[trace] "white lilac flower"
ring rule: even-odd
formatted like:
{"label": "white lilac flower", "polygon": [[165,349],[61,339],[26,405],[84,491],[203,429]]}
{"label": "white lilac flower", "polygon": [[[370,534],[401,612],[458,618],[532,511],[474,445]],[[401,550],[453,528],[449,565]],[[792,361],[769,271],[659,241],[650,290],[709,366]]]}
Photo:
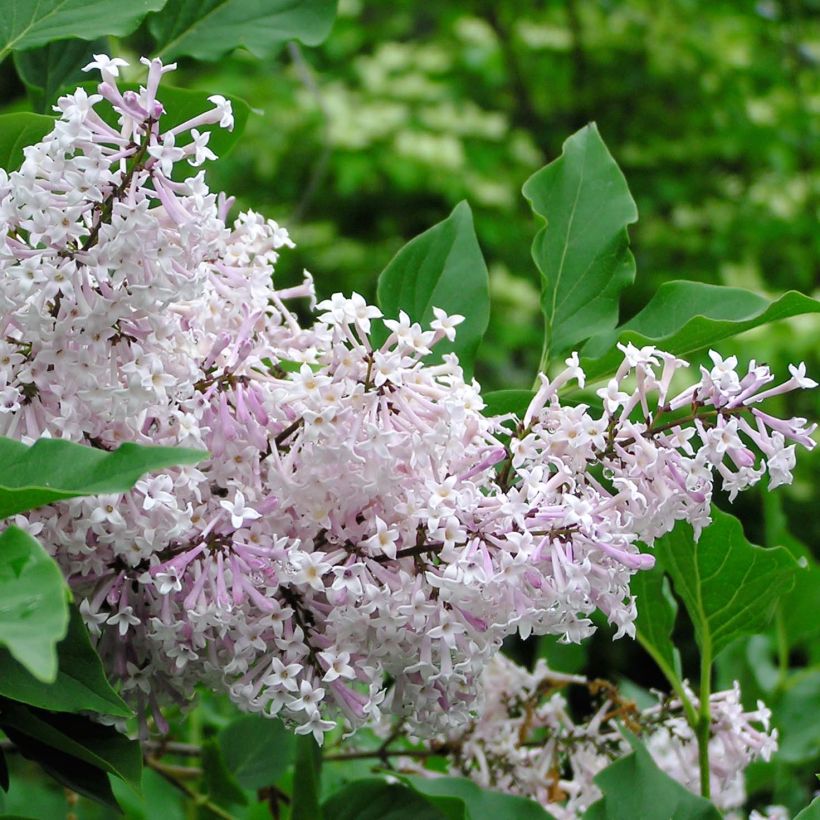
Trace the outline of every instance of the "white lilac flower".
{"label": "white lilac flower", "polygon": [[473,719],[482,672],[508,634],[551,634],[575,642],[594,632],[591,615],[599,607],[621,635],[633,633],[636,612],[629,579],[653,560],[634,545],[651,543],[683,519],[699,529],[707,524],[715,479],[733,495],[768,475],[772,486],[791,480],[795,445],[811,447],[813,427],[801,419],[780,420],[759,409],[766,396],[813,385],[801,365],[778,387],[767,367],[752,363],[743,375],[734,360],[717,357],[695,385],[669,397],[673,377],[688,364],[655,348],[622,347],[624,362],[603,392],[604,411],[562,405],[560,388],[585,381],[576,353],[550,380],[544,375],[523,420],[486,417],[478,384],[466,381],[456,354],[425,358],[438,343],[453,339],[462,317],[435,308],[429,328],[402,314],[384,320],[390,336],[376,344],[369,331],[381,312],[358,294],[333,296],[317,305],[317,320],[303,325],[289,305],[292,299],[316,300],[312,280],[278,291],[272,276],[281,251],[294,246],[283,226],[252,211],[227,220],[232,199],[210,193],[204,173],[174,182],[175,165],[211,159],[207,127],[232,127],[230,101],[212,95],[212,108],[168,129],[160,81],[172,67],[150,59],[145,88],[122,93],[116,82],[123,61],[94,55],[103,81],[92,96],[80,90],[59,99],[54,130],[25,153],[21,169],[0,176],[0,434],[28,443],[46,435],[113,449],[123,442],[198,447],[211,453],[207,462],[143,479],[123,496],[55,504],[30,513],[26,520],[59,561],[112,676],[133,704],[178,702],[203,682],[227,692],[243,709],[282,717],[318,739],[341,719],[351,728],[378,722],[382,709],[405,715],[413,732],[424,736],[463,727]]}

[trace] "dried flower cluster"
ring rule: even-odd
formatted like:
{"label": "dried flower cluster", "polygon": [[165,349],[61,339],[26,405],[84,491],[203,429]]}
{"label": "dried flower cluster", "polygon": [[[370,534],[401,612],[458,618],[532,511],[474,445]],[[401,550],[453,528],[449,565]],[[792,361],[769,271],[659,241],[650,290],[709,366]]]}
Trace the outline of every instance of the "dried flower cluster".
{"label": "dried flower cluster", "polygon": [[183,179],[176,171],[211,159],[208,127],[232,127],[230,102],[214,95],[210,111],[167,130],[157,88],[170,66],[148,60],[148,80],[140,92],[119,90],[121,60],[98,56],[99,94],[79,90],[60,99],[54,131],[26,151],[22,168],[0,179],[0,433],[28,442],[45,435],[112,449],[122,441],[200,447],[211,452],[208,462],[144,479],[125,496],[59,503],[21,521],[48,546],[65,571],[112,676],[138,708],[164,726],[159,704],[187,699],[198,682],[226,692],[245,710],[280,716],[320,740],[341,716],[352,727],[376,721],[384,709],[403,715],[418,733],[446,731],[471,720],[479,677],[507,634],[551,633],[576,642],[593,632],[590,614],[600,608],[622,635],[635,632],[630,576],[654,560],[638,551],[681,520],[707,526],[714,478],[733,494],[769,473],[771,487],[789,480],[796,445],[813,446],[804,420],[777,420],[757,407],[766,396],[813,384],[800,366],[777,388],[767,367],[752,364],[744,375],[718,355],[696,384],[673,396],[669,385],[686,362],[651,348],[625,347],[623,366],[601,394],[604,412],[562,404],[558,390],[585,377],[575,355],[552,381],[546,376],[522,420],[485,417],[478,384],[466,382],[455,355],[429,356],[438,341],[453,338],[460,318],[438,311],[426,330],[404,315],[384,321],[388,338],[376,345],[370,332],[382,314],[357,294],[322,301],[312,327],[301,324],[286,302],[313,296],[312,281],[277,291],[271,276],[280,250],[292,246],[286,230],[250,211],[227,223],[231,200],[210,193],[202,171]]}
{"label": "dried flower cluster", "polygon": [[[575,820],[603,795],[593,778],[615,760],[632,752],[618,725],[626,726],[640,737],[659,767],[695,794],[699,793],[698,746],[693,732],[684,718],[680,701],[667,699],[643,710],[621,695],[613,684],[550,671],[541,660],[532,673],[500,654],[488,663],[482,676],[480,716],[464,731],[439,738],[433,749],[448,756],[451,773],[468,776],[483,787],[533,798],[560,820]],[[739,686],[711,695],[710,775],[713,801],[724,812],[741,809],[746,799],[743,775],[747,766],[756,759],[769,760],[777,748],[777,731],[770,729],[770,712],[760,701],[754,711],[744,711]],[[565,692],[570,687],[584,688],[599,703],[593,714],[580,721],[573,716]],[[430,777],[436,775],[407,758],[397,764],[404,769]],[[697,700],[689,690],[686,695],[697,705]]]}

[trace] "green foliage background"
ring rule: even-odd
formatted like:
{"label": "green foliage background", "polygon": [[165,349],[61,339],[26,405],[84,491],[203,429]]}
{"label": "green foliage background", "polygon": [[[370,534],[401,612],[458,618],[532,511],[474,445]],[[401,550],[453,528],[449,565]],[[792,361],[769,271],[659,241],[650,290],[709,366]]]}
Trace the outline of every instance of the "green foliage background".
{"label": "green foliage background", "polygon": [[[820,265],[820,170],[820,2],[816,0],[554,0],[442,0],[438,2],[342,0],[332,35],[317,47],[286,45],[261,57],[240,49],[211,64],[181,58],[176,86],[241,97],[252,106],[244,134],[232,152],[209,170],[212,188],[236,194],[239,207],[258,209],[289,227],[298,249],[283,256],[278,274],[283,284],[299,281],[303,267],[313,271],[320,295],[355,290],[374,300],[377,275],[408,240],[445,218],[463,198],[468,200],[489,272],[492,307],[489,329],[477,357],[476,376],[486,390],[530,386],[542,351],[538,275],[530,257],[531,240],[540,226],[519,191],[530,174],[559,155],[565,138],[593,119],[629,183],[640,219],[629,231],[639,274],[621,298],[621,323],[636,313],[665,281],[680,279],[743,287],[773,296],[793,288],[818,296]],[[820,714],[820,648],[815,607],[805,606],[817,584],[816,567],[803,595],[766,632],[736,641],[717,659],[718,686],[739,678],[751,703],[758,695],[772,702],[784,745],[775,763],[752,767],[748,785],[753,805],[782,801],[795,812],[809,800],[820,758],[820,730],[805,714]],[[793,485],[776,498],[759,491],[733,505],[749,539],[765,546],[784,545],[800,557],[820,542],[820,521],[816,513],[820,460],[816,452],[802,460]],[[642,648],[625,640],[612,645],[606,629],[589,646],[565,648],[546,638],[536,646],[511,646],[523,661],[542,653],[559,669],[620,677],[636,693],[665,683]],[[782,374],[788,361],[806,360],[811,375],[820,373],[817,318],[808,316],[761,328],[720,346],[723,351],[767,361]],[[187,801],[153,771],[145,771],[142,799],[115,782],[115,793],[130,817],[188,817],[213,815]],[[24,762],[10,758],[16,773],[4,810],[39,817],[62,816],[67,810],[65,795]],[[175,722],[175,737],[194,744],[222,737],[237,716],[226,703],[206,697],[199,709]],[[0,91],[6,110],[46,110],[59,86],[26,90],[17,76],[27,77],[25,60],[0,64]],[[149,22],[124,39],[77,45],[78,65],[94,50],[134,57],[151,50]],[[370,771],[364,762],[323,772],[324,793]],[[685,675],[695,676],[695,640],[679,618],[676,632]],[[812,418],[820,415],[817,394],[803,394],[775,411]],[[108,817],[107,811],[82,799],[73,809],[80,817]],[[207,762],[215,790],[225,764],[216,752]],[[235,810],[243,817],[269,816],[263,802]],[[777,631],[789,632],[791,651],[778,658]],[[258,728],[260,749],[280,748]],[[212,798],[233,806],[229,788]],[[66,68],[65,81],[81,79]]]}

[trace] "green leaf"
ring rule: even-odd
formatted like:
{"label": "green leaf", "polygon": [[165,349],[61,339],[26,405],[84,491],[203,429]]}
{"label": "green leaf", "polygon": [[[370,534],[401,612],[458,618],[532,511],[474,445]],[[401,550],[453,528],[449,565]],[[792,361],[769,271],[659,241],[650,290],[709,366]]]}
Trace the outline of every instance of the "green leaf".
{"label": "green leaf", "polygon": [[18,112],[0,115],[0,167],[10,172],[19,168],[24,158],[23,149],[27,146],[38,142],[53,129],[55,122],[53,117],[26,112]]}
{"label": "green leaf", "polygon": [[[206,92],[179,88],[162,83],[156,96],[165,109],[160,122],[161,130],[167,131],[213,108],[213,104],[207,98],[211,95]],[[227,155],[242,135],[251,111],[249,104],[237,96],[225,95],[231,103],[234,117],[234,126],[230,131],[216,124],[200,126],[199,131],[211,133],[208,146],[219,158]],[[174,168],[174,179],[180,180],[195,174],[202,169],[192,167],[186,162],[178,162]],[[100,105],[97,109],[102,119],[113,127],[119,127],[117,123],[118,115],[108,106]],[[139,91],[139,83],[119,83],[118,86],[122,92],[129,90]],[[89,94],[96,93],[98,82],[85,82],[80,85]],[[180,134],[177,146],[183,147],[191,140],[187,134]]]}
{"label": "green leaf", "polygon": [[745,538],[741,524],[736,518],[713,506],[712,511],[713,523],[703,531],[699,541],[695,542],[692,527],[682,522],[670,533],[656,541],[655,553],[672,580],[675,591],[684,604],[694,627],[696,640],[703,656],[709,662],[737,636],[758,632],[767,624],[781,595],[791,589],[798,564],[785,548],[763,548],[750,544]]}
{"label": "green leaf", "polygon": [[29,746],[35,751],[35,747],[45,746],[121,778],[135,789],[139,790],[142,766],[142,754],[139,742],[130,740],[112,728],[78,715],[52,713],[4,699],[0,713],[0,726],[28,757]]}
{"label": "green leaf", "polygon": [[519,419],[523,417],[535,394],[533,390],[521,389],[504,389],[485,393],[482,397],[486,405],[483,411],[484,415],[489,417],[511,413],[515,414]]}
{"label": "green leaf", "polygon": [[656,564],[653,569],[641,571],[635,574],[630,582],[631,590],[636,597],[637,613],[636,625],[637,639],[643,647],[650,655],[673,686],[679,691],[681,687],[681,665],[680,654],[672,640],[672,632],[674,628],[678,606],[660,564]]}
{"label": "green leaf", "polygon": [[463,801],[466,807],[468,820],[480,820],[490,816],[495,820],[550,820],[553,816],[533,800],[484,789],[469,779],[457,777],[443,777],[427,778],[419,776],[407,776],[402,778],[419,792],[429,797],[444,797],[457,798]]}
{"label": "green leaf", "polygon": [[811,803],[811,804],[802,810],[795,816],[794,820],[820,820],[820,797],[816,797]]}
{"label": "green leaf", "polygon": [[320,806],[320,784],[322,759],[321,750],[312,734],[297,736],[295,740],[296,754],[293,792],[291,798],[291,820],[322,820],[322,810]]}
{"label": "green leaf", "polygon": [[26,756],[36,761],[45,772],[69,790],[119,811],[119,807],[113,793],[108,775],[104,771],[97,767],[45,745],[28,740],[10,731],[10,737]]}
{"label": "green leaf", "polygon": [[208,456],[206,452],[182,448],[143,446],[127,443],[112,452],[84,446],[57,439],[40,439],[29,447],[15,440],[0,437],[0,464],[4,465],[0,480],[0,519],[60,500],[88,495],[126,492],[145,473],[176,465],[196,463]]}
{"label": "green leaf", "polygon": [[226,766],[240,785],[249,789],[258,789],[274,785],[284,773],[292,761],[296,745],[294,735],[285,728],[281,721],[248,714],[233,721],[219,733],[218,740]]}
{"label": "green leaf", "polygon": [[627,226],[638,221],[637,209],[622,173],[603,141],[593,122],[568,138],[563,145],[562,155],[529,178],[522,189],[534,212],[547,223],[533,241],[532,255],[541,274],[542,286],[541,306],[545,319],[545,339],[541,368],[582,341],[616,325],[620,292],[635,279],[635,262],[630,250]]}
{"label": "green leaf", "polygon": [[820,566],[809,549],[789,532],[787,528],[788,522],[782,508],[782,496],[777,493],[764,493],[762,497],[767,546],[784,546],[798,562],[799,568],[796,574],[794,587],[783,596],[778,607],[778,619],[782,624],[783,632],[790,649],[810,642],[820,633],[820,620],[816,617],[817,603],[820,598]]}
{"label": "green leaf", "polygon": [[58,566],[35,539],[23,530],[13,526],[6,529],[0,536],[0,645],[5,645],[12,656],[40,681],[52,682],[57,674],[57,643],[65,636],[69,619],[67,603],[69,591]]}
{"label": "green leaf", "polygon": [[820,668],[815,667],[797,672],[787,681],[785,693],[774,706],[773,722],[780,732],[780,742],[777,755],[778,760],[790,763],[817,762],[820,755],[820,721],[813,718],[820,714]]}
{"label": "green leaf", "polygon": [[51,104],[55,101],[61,89],[73,87],[88,79],[87,75],[82,72],[82,68],[92,60],[94,53],[107,52],[107,42],[101,39],[92,43],[82,39],[70,39],[50,43],[39,48],[15,52],[13,59],[18,75],[26,86],[34,109],[43,114],[49,113]]}
{"label": "green leaf", "polygon": [[208,738],[203,742],[201,759],[203,774],[203,783],[210,798],[220,806],[246,805],[248,801],[239,784],[226,766],[219,744],[214,738]]}
{"label": "green leaf", "polygon": [[43,683],[32,676],[6,650],[0,650],[0,695],[34,706],[57,712],[77,712],[86,710],[121,717],[132,717],[132,712],[107,681],[100,658],[90,643],[89,636],[78,610],[72,605],[67,635],[57,646],[58,668],[54,683]]}
{"label": "green leaf", "polygon": [[107,35],[122,36],[132,32],[148,12],[157,11],[165,5],[166,0],[132,0],[125,2],[118,0],[29,0],[0,0],[0,61],[11,51],[38,47],[52,41],[75,37],[90,40]]}
{"label": "green leaf", "polygon": [[591,806],[583,816],[585,820],[663,820],[720,820],[721,816],[713,804],[704,798],[690,792],[683,786],[660,769],[642,744],[629,733],[626,733],[634,752],[617,760],[594,777],[595,782],[604,794],[603,798]]}
{"label": "green leaf", "polygon": [[441,341],[433,352],[437,356],[453,351],[457,353],[467,378],[471,377],[476,353],[488,325],[490,309],[488,272],[476,237],[471,211],[467,202],[460,202],[448,217],[409,242],[395,255],[378,279],[378,303],[387,318],[396,318],[403,309],[411,319],[426,328],[434,318],[433,307],[439,308],[450,314],[462,314],[466,319],[457,327],[455,342]]}
{"label": "green leaf", "polygon": [[685,281],[673,281],[662,284],[648,304],[632,319],[617,329],[597,336],[584,345],[582,365],[589,381],[598,380],[616,371],[623,357],[615,344],[630,342],[637,346],[654,345],[669,353],[685,357],[752,328],[792,316],[820,312],[820,301],[792,290],[773,300],[743,289]]}
{"label": "green leaf", "polygon": [[322,806],[324,820],[452,820],[452,816],[428,800],[417,791],[405,785],[396,783],[390,784],[384,780],[376,778],[358,780],[345,787],[330,797]]}
{"label": "green leaf", "polygon": [[266,58],[272,56],[283,43],[295,38],[310,46],[320,44],[330,32],[336,15],[336,0],[175,0],[166,7],[164,11],[149,18],[149,29],[156,40],[159,54],[164,58],[188,55],[201,60],[214,60],[242,45],[257,57]]}
{"label": "green leaf", "polygon": [[188,802],[180,791],[155,771],[145,766],[141,783],[141,791],[139,795],[119,779],[113,779],[111,785],[113,793],[122,810],[129,820],[189,820],[183,801]]}

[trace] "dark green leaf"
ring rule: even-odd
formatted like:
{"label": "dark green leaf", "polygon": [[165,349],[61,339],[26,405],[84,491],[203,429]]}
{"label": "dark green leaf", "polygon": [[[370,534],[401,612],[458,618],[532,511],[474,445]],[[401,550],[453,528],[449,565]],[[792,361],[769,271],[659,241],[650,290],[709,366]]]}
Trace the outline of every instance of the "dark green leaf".
{"label": "dark green leaf", "polygon": [[488,325],[490,308],[488,272],[476,237],[471,211],[466,202],[460,202],[449,217],[408,242],[396,255],[381,274],[378,281],[378,303],[387,318],[396,318],[403,309],[411,319],[426,328],[434,318],[433,308],[437,307],[450,314],[462,314],[466,319],[457,327],[455,342],[441,341],[433,353],[438,356],[455,350],[468,379],[472,374],[475,355]]}
{"label": "dark green leaf", "polygon": [[674,628],[678,605],[670,590],[669,582],[659,564],[652,569],[638,572],[631,580],[631,590],[636,597],[637,613],[636,628],[638,641],[653,658],[672,685],[679,688],[681,681],[681,666],[680,655],[672,640],[672,632]]}
{"label": "dark green leaf", "polygon": [[297,39],[308,45],[317,45],[327,37],[332,27],[336,11],[336,0],[175,0],[161,13],[150,17],[149,28],[156,40],[160,56],[167,57],[189,55],[201,60],[214,60],[242,45],[256,56],[262,58],[270,57],[288,40]]}
{"label": "dark green leaf", "polygon": [[247,804],[247,799],[239,784],[227,768],[219,745],[215,739],[209,737],[202,745],[201,761],[203,773],[203,783],[207,793],[211,800],[220,806],[243,805]]}
{"label": "dark green leaf", "polygon": [[43,683],[32,676],[4,650],[0,650],[0,695],[34,706],[54,711],[75,712],[86,710],[122,717],[130,717],[132,712],[108,683],[99,657],[90,642],[88,634],[78,610],[73,605],[70,609],[70,619],[67,636],[57,645],[58,667],[56,680],[52,683]]}
{"label": "dark green leaf", "polygon": [[20,78],[27,87],[33,108],[37,111],[47,115],[51,110],[51,106],[62,89],[73,87],[88,79],[81,69],[93,59],[93,53],[107,52],[107,44],[103,39],[91,43],[82,39],[70,39],[50,43],[39,48],[14,52],[14,64]]}
{"label": "dark green leaf", "polygon": [[[213,103],[208,100],[210,93],[174,87],[163,83],[159,88],[157,96],[167,112],[162,115],[160,126],[163,131],[171,129],[213,108]],[[251,109],[246,101],[236,96],[225,95],[232,105],[234,121],[233,129],[229,131],[217,124],[201,126],[198,130],[204,133],[208,131],[211,135],[207,146],[219,157],[227,156],[244,131]],[[180,180],[196,173],[202,169],[192,167],[186,162],[178,162],[174,168],[174,178]],[[109,125],[117,126],[117,114],[109,107],[100,104],[97,110],[100,115]],[[98,82],[85,82],[80,85],[90,94],[96,92]],[[139,83],[118,83],[121,91],[131,90],[138,91]],[[191,138],[185,134],[180,134],[177,145],[182,148]]]}
{"label": "dark green leaf", "polygon": [[683,602],[694,626],[695,636],[704,658],[711,660],[736,637],[758,631],[766,625],[780,596],[791,588],[798,564],[785,548],[766,549],[750,544],[745,538],[741,523],[735,518],[713,506],[712,513],[713,523],[703,531],[699,541],[695,542],[692,526],[680,522],[672,532],[659,539],[655,545],[656,555],[671,578],[676,592]]}
{"label": "dark green leaf", "polygon": [[9,775],[7,763],[4,752],[0,748],[0,787],[4,792],[8,792],[9,788]]}
{"label": "dark green leaf", "polygon": [[296,736],[296,754],[293,792],[291,798],[291,820],[322,820],[322,810],[320,806],[320,789],[321,767],[322,760],[321,751],[312,734]]}
{"label": "dark green leaf", "polygon": [[322,806],[324,820],[451,820],[447,813],[423,797],[418,791],[401,784],[389,784],[382,779],[372,778],[357,781],[347,786],[329,798]]}
{"label": "dark green leaf", "polygon": [[550,669],[566,673],[582,673],[587,666],[589,647],[587,643],[562,643],[555,635],[546,635],[535,638],[535,659],[544,659]]}
{"label": "dark green leaf", "polygon": [[13,657],[40,681],[52,682],[57,674],[57,643],[65,636],[69,619],[67,603],[69,592],[58,566],[37,541],[23,530],[13,526],[6,529],[0,536],[0,645],[5,645]]}
{"label": "dark green leaf", "polygon": [[419,776],[408,776],[403,779],[411,784],[413,788],[428,797],[444,797],[457,798],[465,803],[468,820],[480,820],[489,816],[495,820],[549,820],[553,816],[533,800],[484,789],[469,779],[457,777],[443,777],[427,778]]}
{"label": "dark green leaf", "polygon": [[655,345],[667,352],[684,357],[745,331],[777,320],[803,314],[820,312],[820,301],[791,290],[773,301],[747,290],[686,281],[674,281],[662,284],[650,302],[632,319],[616,330],[597,336],[584,345],[582,365],[589,381],[598,380],[614,372],[622,361],[622,355],[616,348],[616,342],[631,342],[637,346]]}
{"label": "dark green leaf", "polygon": [[624,177],[593,122],[565,140],[560,157],[533,175],[524,185],[523,192],[535,213],[547,223],[534,240],[532,254],[542,278],[542,309],[545,319],[545,341],[542,368],[583,340],[616,326],[620,292],[635,279],[635,263],[629,247],[627,226],[637,221],[637,210]]}
{"label": "dark green leaf", "polygon": [[535,393],[531,390],[521,389],[504,389],[485,393],[482,397],[486,405],[483,412],[486,417],[514,413],[519,419],[523,417]]}
{"label": "dark green leaf", "polygon": [[142,752],[138,742],[130,740],[112,728],[78,715],[51,713],[4,699],[0,713],[0,726],[25,753],[30,744],[41,744],[92,766],[121,778],[138,790],[140,782],[142,765]]}
{"label": "dark green leaf", "polygon": [[721,815],[709,801],[689,791],[659,768],[643,745],[630,735],[629,739],[634,751],[630,754],[617,760],[594,777],[595,782],[604,794],[603,798],[588,809],[583,820],[671,820],[720,820]]}
{"label": "dark green leaf", "polygon": [[219,743],[226,766],[241,786],[251,789],[258,789],[274,785],[290,765],[295,751],[295,739],[293,734],[287,730],[279,720],[265,718],[255,715],[247,715],[233,721],[219,733]]}
{"label": "dark green leaf", "polygon": [[75,37],[88,40],[107,35],[122,36],[131,33],[147,13],[161,9],[167,0],[85,0],[0,0],[0,61],[11,51],[33,48],[57,40]]}
{"label": "dark green leaf", "polygon": [[53,129],[55,121],[53,117],[26,112],[13,113],[0,115],[0,167],[9,172],[18,169],[24,158],[23,148],[27,146],[38,142]]}
{"label": "dark green leaf", "polygon": [[46,743],[42,743],[24,734],[10,728],[6,731],[17,748],[24,756],[34,761],[49,775],[70,790],[115,809],[119,808],[112,791],[108,776],[101,768],[58,750]]}
{"label": "dark green leaf", "polygon": [[4,465],[0,480],[0,519],[59,500],[87,495],[126,492],[146,472],[176,465],[196,463],[206,457],[207,453],[190,449],[143,446],[125,443],[112,453],[58,439],[40,439],[29,447],[15,440],[0,437],[0,464]]}

